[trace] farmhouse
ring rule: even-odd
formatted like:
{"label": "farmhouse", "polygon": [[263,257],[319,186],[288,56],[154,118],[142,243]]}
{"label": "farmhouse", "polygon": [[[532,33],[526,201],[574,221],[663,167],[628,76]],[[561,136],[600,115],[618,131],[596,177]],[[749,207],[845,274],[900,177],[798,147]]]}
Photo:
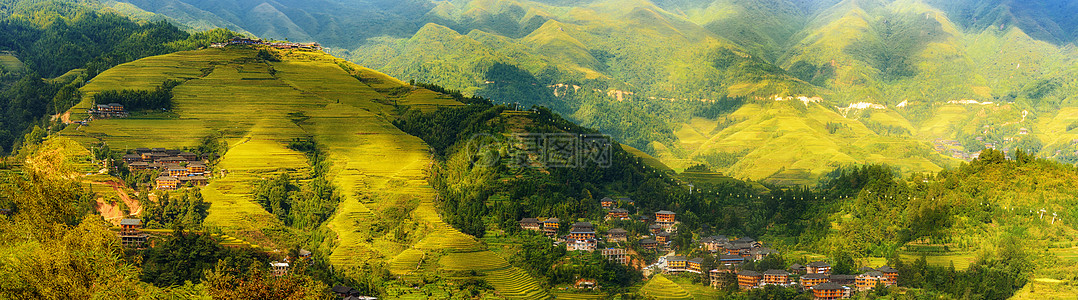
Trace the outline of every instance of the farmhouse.
{"label": "farmhouse", "polygon": [[206,178],[202,176],[188,176],[186,177],[181,177],[177,178],[180,180],[181,185],[188,184],[194,185],[197,186],[202,186],[207,184],[208,183]]}
{"label": "farmhouse", "polygon": [[878,271],[870,271],[856,276],[855,283],[855,287],[857,291],[864,291],[874,289],[878,284],[882,284],[886,285],[887,279],[882,272]]}
{"label": "farmhouse", "polygon": [[166,190],[174,190],[178,188],[180,183],[179,179],[175,177],[165,176],[156,178],[157,189]]}
{"label": "farmhouse", "polygon": [[599,286],[597,280],[593,279],[589,279],[581,278],[582,279],[578,279],[574,284],[574,287],[578,289],[593,289]]}
{"label": "farmhouse", "polygon": [[719,235],[717,236],[712,236],[701,239],[701,247],[713,253],[724,251],[723,245],[729,241],[725,236]]}
{"label": "farmhouse", "polygon": [[648,230],[653,234],[657,234],[663,231],[663,229],[660,225],[654,224],[650,225],[649,224]]}
{"label": "farmhouse", "polygon": [[710,286],[714,288],[719,288],[723,280],[722,279],[724,275],[729,272],[727,272],[718,270],[719,269],[714,269],[709,271]]}
{"label": "farmhouse", "polygon": [[789,268],[792,273],[799,274],[806,274],[807,271],[804,265],[798,264],[794,263],[796,264],[791,265]]}
{"label": "farmhouse", "polygon": [[198,160],[198,155],[195,154],[190,152],[181,152],[176,155],[186,160],[187,161],[194,161]]}
{"label": "farmhouse", "polygon": [[144,170],[149,169],[150,165],[151,164],[141,161],[136,161],[128,164],[129,169],[134,170]]}
{"label": "farmhouse", "polygon": [[628,210],[620,208],[614,208],[610,210],[609,209],[607,216],[605,217],[609,220],[625,220],[629,219],[629,217]]}
{"label": "farmhouse", "polygon": [[610,230],[607,232],[607,239],[611,241],[619,241],[624,242],[627,240],[627,236],[628,232],[626,230],[619,228],[615,228]]}
{"label": "farmhouse", "polygon": [[671,229],[675,223],[675,213],[670,211],[662,210],[655,213],[655,220],[656,224],[660,226],[665,230]]}
{"label": "farmhouse", "polygon": [[141,162],[143,160],[142,159],[141,155],[137,154],[127,154],[122,157],[125,163]]}
{"label": "farmhouse", "polygon": [[899,274],[897,270],[885,265],[878,269],[886,278],[886,285],[897,285],[897,281],[899,277]]}
{"label": "farmhouse", "polygon": [[603,209],[610,209],[614,207],[614,202],[613,198],[605,197],[600,200],[600,203]]}
{"label": "farmhouse", "polygon": [[756,288],[760,287],[760,284],[763,277],[760,273],[753,271],[749,270],[745,270],[737,273],[738,284],[741,289],[749,289]]}
{"label": "farmhouse", "polygon": [[687,270],[688,266],[687,267],[688,261],[685,257],[681,256],[670,256],[666,258],[666,265],[667,263],[666,272],[682,272]]}
{"label": "farmhouse", "polygon": [[270,263],[270,264],[272,271],[275,276],[282,276],[287,275],[289,267],[289,264],[286,262],[280,262],[274,261]]}
{"label": "farmhouse", "polygon": [[628,197],[620,197],[616,200],[620,203],[624,205],[636,206],[635,205],[635,201]]}
{"label": "farmhouse", "polygon": [[596,237],[593,225],[589,222],[579,222],[572,225],[570,232],[569,237],[573,239],[593,239]]}
{"label": "farmhouse", "polygon": [[849,286],[853,286],[856,281],[856,276],[852,275],[835,274],[831,274],[828,278],[829,278],[829,282]]}
{"label": "farmhouse", "polygon": [[159,158],[161,159],[156,159],[155,162],[163,164],[180,164],[185,163],[188,161],[186,159],[176,156],[169,156],[171,157]]}
{"label": "farmhouse", "polygon": [[560,220],[557,218],[548,218],[542,222],[545,235],[549,236],[553,236],[557,234],[558,229]]}
{"label": "farmhouse", "polygon": [[669,244],[671,241],[671,237],[670,233],[666,232],[661,232],[654,236],[657,242],[666,245],[664,244]]}
{"label": "farmhouse", "polygon": [[740,265],[744,262],[745,258],[738,255],[719,255],[719,264],[724,267],[728,269],[733,269]]}
{"label": "farmhouse", "polygon": [[653,239],[644,239],[639,241],[640,244],[643,248],[653,250],[657,247],[657,242]]}
{"label": "farmhouse", "polygon": [[776,254],[778,254],[778,252],[772,249],[768,248],[754,248],[749,251],[749,257],[754,260],[760,260],[769,255]]}
{"label": "farmhouse", "polygon": [[614,248],[607,248],[601,250],[601,255],[607,259],[611,261],[617,262],[623,264],[627,264],[628,262],[626,258],[626,252],[624,249]]}
{"label": "farmhouse", "polygon": [[188,176],[189,173],[187,168],[183,168],[178,166],[173,166],[175,167],[171,167],[167,170],[168,176],[173,177],[184,177]]}
{"label": "farmhouse", "polygon": [[818,261],[810,263],[806,266],[807,273],[823,274],[831,273],[831,265],[825,262],[821,261]]}
{"label": "farmhouse", "polygon": [[763,273],[763,284],[767,285],[768,284],[772,285],[787,286],[790,284],[790,273],[783,270],[768,270]]}
{"label": "farmhouse", "polygon": [[202,175],[206,172],[207,168],[206,167],[203,163],[199,162],[190,162],[186,167],[187,170],[189,175]]}
{"label": "farmhouse", "polygon": [[848,298],[850,295],[850,288],[836,283],[827,282],[813,286],[811,289],[813,293],[813,298],[816,300],[827,300]]}
{"label": "farmhouse", "polygon": [[687,261],[687,271],[690,272],[700,274],[702,273],[702,270],[703,258],[692,258]]}
{"label": "farmhouse", "polygon": [[146,241],[148,235],[141,232],[142,226],[140,219],[122,219],[120,223],[121,229],[119,233],[123,247],[141,248]]}
{"label": "farmhouse", "polygon": [[90,109],[87,112],[96,118],[122,118],[127,117],[127,113],[124,108],[124,106],[118,103],[111,103],[107,104],[99,104],[95,105]]}
{"label": "farmhouse", "polygon": [[806,288],[811,288],[819,284],[825,283],[829,281],[829,276],[825,274],[811,273],[800,276],[800,285]]}
{"label": "farmhouse", "polygon": [[530,230],[537,231],[541,230],[541,227],[539,222],[538,219],[534,218],[523,218],[518,222],[521,228],[525,230]]}
{"label": "farmhouse", "polygon": [[597,245],[597,241],[592,238],[577,239],[571,238],[566,239],[566,251],[586,251],[590,252],[595,250]]}

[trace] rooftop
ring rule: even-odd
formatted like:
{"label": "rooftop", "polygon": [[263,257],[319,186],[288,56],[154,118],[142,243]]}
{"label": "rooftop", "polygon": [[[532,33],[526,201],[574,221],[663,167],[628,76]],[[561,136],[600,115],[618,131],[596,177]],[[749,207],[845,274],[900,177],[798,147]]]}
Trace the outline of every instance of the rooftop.
{"label": "rooftop", "polygon": [[741,276],[750,276],[754,277],[757,276],[761,276],[761,274],[755,271],[749,270],[743,270],[736,275]]}
{"label": "rooftop", "polygon": [[816,261],[808,264],[807,266],[812,267],[830,267],[830,264],[822,261]]}
{"label": "rooftop", "polygon": [[122,219],[120,223],[120,225],[139,225],[141,224],[141,220],[139,219]]}
{"label": "rooftop", "polygon": [[786,271],[782,270],[771,269],[764,272],[764,274],[769,275],[775,275],[786,276],[790,275],[790,273]]}
{"label": "rooftop", "polygon": [[655,213],[658,214],[668,214],[672,215],[676,213],[669,211],[665,210],[661,210]]}

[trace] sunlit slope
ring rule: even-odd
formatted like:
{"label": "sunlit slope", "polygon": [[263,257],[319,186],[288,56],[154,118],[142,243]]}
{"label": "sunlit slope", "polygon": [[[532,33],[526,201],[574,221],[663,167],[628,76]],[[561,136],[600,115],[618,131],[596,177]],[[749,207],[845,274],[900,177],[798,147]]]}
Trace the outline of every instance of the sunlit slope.
{"label": "sunlit slope", "polygon": [[[169,113],[136,114],[133,118],[96,120],[85,126],[69,126],[62,134],[86,144],[106,142],[115,150],[142,147],[195,147],[203,136],[213,133],[221,134],[231,146],[215,168],[215,176],[202,192],[210,206],[206,224],[265,246],[274,246],[273,235],[264,230],[284,225],[252,200],[253,186],[259,179],[283,172],[307,179],[310,167],[305,156],[286,147],[293,138],[312,137],[324,148],[332,165],[328,175],[344,199],[326,225],[337,237],[328,259],[334,266],[346,267],[384,261],[388,269],[408,280],[422,278],[421,274],[455,271],[442,276],[463,278],[474,277],[451,264],[438,263],[440,257],[452,252],[483,257],[493,267],[474,269],[504,295],[511,298],[534,299],[549,297],[536,281],[487,250],[481,242],[444,224],[434,207],[437,192],[426,183],[426,171],[432,162],[426,143],[395,128],[391,123],[398,110],[394,104],[426,110],[463,104],[428,90],[412,88],[392,78],[320,53],[301,52],[284,53],[282,62],[264,62],[255,58],[256,51],[248,49],[208,49],[148,58],[116,67],[82,88],[87,94],[114,89],[148,89],[167,79],[187,80],[174,89],[174,109]],[[390,290],[391,295],[403,296],[407,291]],[[89,96],[79,107],[89,107]]]}
{"label": "sunlit slope", "polygon": [[[901,137],[882,136],[866,127],[862,122],[854,118],[848,118],[817,103],[806,104],[797,101],[763,104],[748,104],[728,116],[728,120],[737,120],[723,128],[717,127],[718,121],[697,118],[691,123],[683,125],[678,134],[684,148],[692,151],[688,157],[704,162],[715,155],[727,155],[737,158],[726,165],[711,164],[717,170],[736,178],[765,179],[786,183],[805,183],[841,165],[867,163],[885,163],[895,166],[904,172],[921,171],[936,171],[956,163],[933,152],[928,144]],[[910,125],[898,117],[893,122]],[[883,112],[873,114],[883,114],[880,119],[889,115]]]}

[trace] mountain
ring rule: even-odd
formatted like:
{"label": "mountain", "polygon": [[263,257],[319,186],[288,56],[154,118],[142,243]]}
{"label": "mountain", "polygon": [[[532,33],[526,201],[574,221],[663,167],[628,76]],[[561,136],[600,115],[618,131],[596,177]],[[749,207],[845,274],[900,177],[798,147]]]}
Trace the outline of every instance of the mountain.
{"label": "mountain", "polygon": [[[890,162],[907,171],[931,171],[956,165],[944,156],[963,159],[987,146],[1010,150],[1019,146],[1015,141],[1024,139],[1025,150],[1063,161],[1071,160],[1066,139],[1051,128],[1069,118],[1057,113],[1070,104],[1073,52],[1066,45],[1074,39],[1074,22],[1068,16],[1078,8],[1067,1],[940,1],[898,0],[796,1],[787,0],[539,1],[460,0],[431,2],[411,1],[394,6],[375,2],[247,3],[230,2],[230,12],[274,13],[270,23],[227,16],[219,4],[175,0],[171,6],[190,6],[215,15],[253,33],[270,37],[310,37],[337,48],[334,53],[398,77],[434,83],[501,102],[548,106],[582,124],[604,131],[681,169],[700,163],[741,178],[763,179],[797,169],[795,177],[812,182],[828,167],[855,162]],[[784,112],[818,132],[825,132],[827,123],[841,123],[874,130],[856,130],[851,138],[862,142],[839,142],[830,147],[842,155],[818,158],[771,161],[763,158],[788,155],[790,151],[758,150],[762,145],[820,141],[820,137],[782,135],[773,127],[761,127],[767,134],[751,144],[717,135],[721,129],[687,130],[701,122],[751,127],[762,125],[760,116],[745,117],[759,106],[783,109],[790,106],[770,104],[776,98],[803,97],[820,99],[820,108],[831,112],[824,122],[799,108]],[[328,14],[327,8],[393,15],[394,22],[366,21],[381,25],[375,30],[336,33],[350,38],[318,38],[332,26],[298,22],[302,15]],[[876,158],[858,154],[859,143],[879,139],[903,149],[939,148],[936,140],[961,140],[962,147],[932,151],[884,151]],[[740,157],[740,164],[717,163],[704,157],[746,151],[758,153]],[[162,6],[128,1],[142,9],[184,22]],[[955,109],[977,111],[978,107],[991,110],[998,118],[952,115]],[[980,127],[1011,127],[1012,134],[989,134]],[[325,17],[325,24],[356,24],[343,17]],[[1016,135],[1022,127],[1033,133],[1027,137]],[[740,103],[754,103],[749,109],[738,111]],[[768,166],[769,171],[753,170],[752,165]],[[700,152],[701,140],[714,140]],[[967,107],[973,101],[992,105]],[[711,144],[726,144],[717,152]]]}

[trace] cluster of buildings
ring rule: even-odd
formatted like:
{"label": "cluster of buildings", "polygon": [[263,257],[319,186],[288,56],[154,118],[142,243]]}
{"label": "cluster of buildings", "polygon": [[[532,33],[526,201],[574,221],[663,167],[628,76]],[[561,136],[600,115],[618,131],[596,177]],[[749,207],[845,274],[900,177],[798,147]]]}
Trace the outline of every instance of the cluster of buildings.
{"label": "cluster of buildings", "polygon": [[[600,250],[604,257],[610,260],[628,265],[625,248],[606,248],[600,249],[599,242],[624,243],[628,241],[629,232],[621,228],[615,228],[608,230],[602,237],[591,222],[577,222],[571,225],[568,234],[557,237],[561,220],[557,218],[524,218],[517,222],[522,229],[542,232],[549,237],[556,238],[557,243],[564,244],[568,251],[593,251]],[[654,217],[655,223],[649,226],[652,236],[640,236],[639,243],[642,248],[651,250],[660,249],[668,249],[671,244],[676,222],[676,213],[664,210],[655,213]],[[635,204],[633,200],[627,197],[621,197],[616,200],[609,197],[604,197],[599,201],[601,206],[606,212],[605,220],[633,220],[646,223],[652,219],[647,216],[632,217],[627,209],[617,207],[619,203],[626,206]]]}
{"label": "cluster of buildings", "polygon": [[[762,272],[743,270],[736,273],[737,283],[740,288],[745,290],[763,287],[769,285],[788,287],[797,285],[807,291],[811,291],[814,299],[823,300],[849,298],[852,291],[865,291],[873,289],[880,285],[887,286],[896,285],[899,276],[898,271],[888,266],[884,266],[877,269],[867,268],[862,268],[859,275],[849,275],[831,274],[831,266],[822,260],[805,265],[795,264],[790,266],[788,270],[769,270]],[[716,287],[721,286],[724,271],[716,269],[710,271],[711,286]]]}
{"label": "cluster of buildings", "polygon": [[284,50],[292,49],[311,50],[321,50],[323,49],[319,43],[304,43],[282,42],[273,42],[265,41],[256,38],[254,39],[242,37],[234,37],[223,43],[215,43],[211,44],[211,48],[223,48],[229,45],[261,45]]}
{"label": "cluster of buildings", "polygon": [[211,173],[204,160],[194,153],[178,150],[159,148],[138,148],[131,154],[125,154],[123,158],[130,171],[155,170],[161,171],[155,181],[157,189],[168,190],[174,190],[189,183],[193,185],[205,185],[208,177]]}
{"label": "cluster of buildings", "polygon": [[107,104],[97,104],[88,109],[87,113],[94,118],[102,119],[109,118],[126,118],[128,114],[125,109],[124,106],[118,103],[111,103]]}

